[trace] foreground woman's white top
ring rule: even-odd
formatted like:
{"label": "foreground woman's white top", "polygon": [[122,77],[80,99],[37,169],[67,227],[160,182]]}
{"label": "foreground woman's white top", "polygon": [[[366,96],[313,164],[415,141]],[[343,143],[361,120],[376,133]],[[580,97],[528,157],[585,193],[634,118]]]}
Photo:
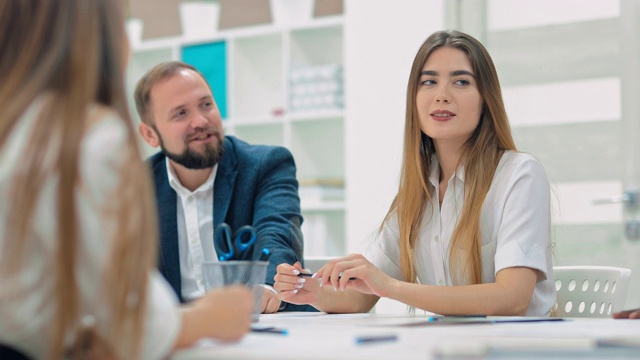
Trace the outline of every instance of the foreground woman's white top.
{"label": "foreground woman's white top", "polygon": [[[57,224],[57,192],[58,175],[52,172],[38,196],[31,231],[27,239],[7,239],[4,231],[9,225],[7,221],[10,211],[13,176],[22,169],[21,156],[26,148],[41,105],[37,100],[26,112],[11,133],[6,146],[0,149],[0,198],[5,200],[0,203],[0,250],[8,241],[24,241],[25,256],[21,271],[17,274],[0,274],[0,343],[13,346],[34,358],[40,359],[45,357],[48,343],[48,333],[52,326],[55,312],[54,285],[54,236]],[[101,307],[100,297],[103,271],[106,267],[109,254],[109,242],[113,236],[115,220],[104,209],[109,198],[117,195],[116,191],[120,176],[119,170],[123,169],[126,130],[115,114],[109,113],[94,124],[81,143],[80,171],[81,185],[77,190],[78,223],[80,227],[77,275],[81,299],[81,314],[92,316],[96,321],[98,331],[109,315]],[[142,359],[161,359],[170,352],[180,329],[180,317],[175,296],[162,277],[155,270],[150,276],[148,313]]]}

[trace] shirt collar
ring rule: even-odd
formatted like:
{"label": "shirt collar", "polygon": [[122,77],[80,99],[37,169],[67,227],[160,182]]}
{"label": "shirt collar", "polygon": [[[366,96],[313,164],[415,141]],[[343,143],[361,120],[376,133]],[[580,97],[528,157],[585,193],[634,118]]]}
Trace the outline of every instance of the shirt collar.
{"label": "shirt collar", "polygon": [[[440,173],[439,162],[436,154],[432,155],[430,167],[429,172],[429,182],[435,187],[439,187],[439,181]],[[453,176],[455,177],[463,183],[464,183],[465,173],[464,166],[460,165],[456,171]]]}
{"label": "shirt collar", "polygon": [[165,158],[169,183],[172,188],[179,194],[183,195],[187,195],[193,193],[197,193],[211,190],[213,188],[214,182],[218,167],[218,163],[214,166],[207,180],[195,190],[192,192],[188,189],[182,185],[176,174],[174,169],[170,162],[169,158]]}

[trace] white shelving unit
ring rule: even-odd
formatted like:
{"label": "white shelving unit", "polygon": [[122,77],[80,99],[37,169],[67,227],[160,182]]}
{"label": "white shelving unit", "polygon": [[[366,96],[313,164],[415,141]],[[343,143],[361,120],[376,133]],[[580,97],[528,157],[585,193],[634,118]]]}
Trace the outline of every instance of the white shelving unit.
{"label": "white shelving unit", "polygon": [[[338,106],[315,107],[308,110],[292,110],[294,92],[299,91],[300,87],[292,88],[292,70],[326,68],[337,78],[330,86],[342,88],[342,66],[344,62],[343,39],[343,16],[332,16],[310,20],[294,26],[263,25],[220,31],[216,36],[193,41],[178,37],[145,41],[133,48],[126,81],[132,95],[137,80],[150,68],[163,61],[182,59],[182,49],[189,46],[224,42],[226,49],[226,72],[227,115],[224,120],[225,132],[250,143],[285,146],[292,151],[297,165],[297,176],[301,186],[301,197],[304,220],[302,228],[305,238],[305,256],[338,256],[346,253],[345,232],[345,119],[341,99]],[[145,148],[145,156],[154,153],[155,149]],[[136,114],[131,95],[132,115]],[[312,88],[318,84],[310,83]]]}

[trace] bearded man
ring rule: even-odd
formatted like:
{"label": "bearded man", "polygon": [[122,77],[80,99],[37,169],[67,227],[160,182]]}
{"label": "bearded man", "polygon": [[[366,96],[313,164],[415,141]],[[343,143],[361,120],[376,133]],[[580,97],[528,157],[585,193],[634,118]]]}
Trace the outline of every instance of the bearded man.
{"label": "bearded man", "polygon": [[160,63],[148,72],[138,81],[134,95],[137,109],[141,119],[138,129],[144,140],[152,147],[158,147],[162,150],[148,159],[155,184],[160,239],[159,268],[182,302],[188,302],[203,295],[205,291],[202,263],[217,260],[214,230],[220,223],[226,223],[234,230],[248,224],[256,229],[257,239],[252,248],[242,253],[236,253],[231,260],[259,260],[262,249],[268,249],[270,256],[262,302],[262,313],[269,313],[286,310],[304,311],[312,308],[280,302],[272,286],[277,264],[302,262],[303,244],[300,228],[302,219],[294,159],[286,147],[251,145],[232,136],[225,136],[221,116],[210,87],[202,74],[193,66],[177,61]]}

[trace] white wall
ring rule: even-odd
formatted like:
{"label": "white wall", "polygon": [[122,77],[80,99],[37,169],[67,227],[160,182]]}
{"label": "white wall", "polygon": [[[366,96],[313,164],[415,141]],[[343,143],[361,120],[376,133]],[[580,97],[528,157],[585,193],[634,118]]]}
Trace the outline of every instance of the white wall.
{"label": "white wall", "polygon": [[[617,0],[588,2],[607,8],[600,12],[576,11],[575,4],[580,0],[568,0],[564,7],[551,0],[541,2],[496,0],[484,4],[472,0],[460,2],[415,0],[390,1],[378,0],[345,0],[345,20],[346,156],[347,202],[346,227],[348,252],[358,251],[378,227],[396,192],[402,149],[406,84],[412,59],[421,42],[431,33],[450,24],[458,24],[458,28],[482,38],[496,63],[514,128],[514,135],[519,148],[541,159],[550,177],[556,198],[562,203],[553,209],[558,212],[554,223],[555,265],[605,265],[629,267],[633,270],[627,303],[628,307],[639,307],[640,243],[622,238],[621,205],[592,207],[590,200],[620,194],[626,152],[637,153],[624,146],[620,109],[620,60],[627,57],[620,49],[626,42],[618,40],[620,36]],[[606,80],[606,86],[595,86],[597,103],[607,100],[607,113],[594,117],[593,111],[576,117],[579,110],[593,102],[585,91],[591,91],[594,84]],[[555,111],[541,111],[540,105],[552,105],[558,98],[570,113],[562,115]],[[529,94],[512,101],[514,90],[539,90],[540,94],[534,98]],[[560,85],[570,85],[580,84],[577,91],[562,89],[560,97],[550,92]],[[561,116],[561,121],[548,124],[550,118],[540,113]],[[537,104],[534,108],[523,109],[524,100]],[[514,14],[512,8],[521,9],[524,3],[528,8],[521,14]],[[552,19],[545,15],[552,6],[557,15]],[[568,104],[566,95],[572,95],[581,100]],[[635,122],[628,133],[637,136]],[[526,17],[527,21],[513,20],[516,15]]]}
{"label": "white wall", "polygon": [[402,151],[407,79],[414,56],[422,42],[433,32],[443,28],[445,14],[443,1],[406,0],[400,1],[370,0],[346,0],[345,5],[345,22],[344,39],[345,43],[346,135],[346,203],[347,249],[349,253],[357,251],[380,224],[397,190]]}

